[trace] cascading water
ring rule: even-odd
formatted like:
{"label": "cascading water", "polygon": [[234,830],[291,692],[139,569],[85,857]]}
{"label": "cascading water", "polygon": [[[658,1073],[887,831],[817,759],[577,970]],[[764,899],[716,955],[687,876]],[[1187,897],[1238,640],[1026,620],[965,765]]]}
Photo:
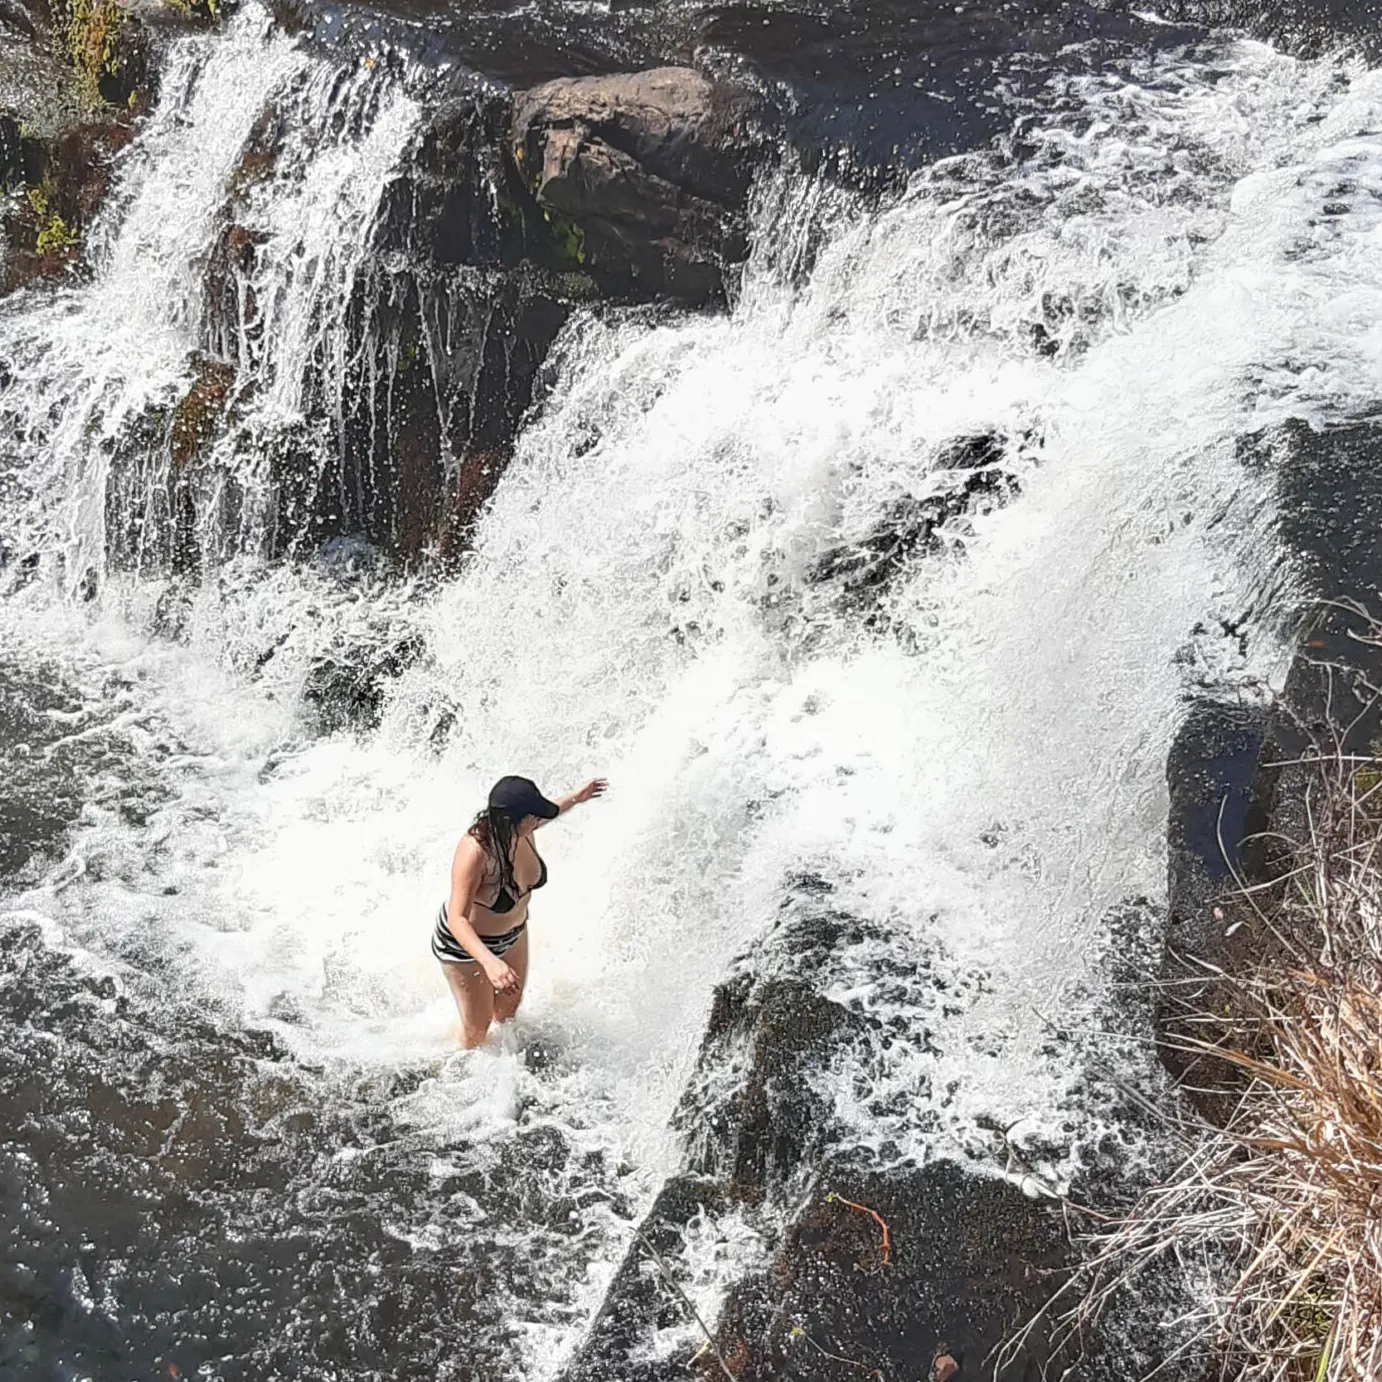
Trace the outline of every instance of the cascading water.
{"label": "cascading water", "polygon": [[[278,34],[251,7],[222,38],[185,41],[99,232],[92,279],[0,305],[4,419],[0,689],[15,812],[47,790],[73,812],[65,835],[42,834],[0,899],[16,984],[66,984],[43,956],[64,948],[109,986],[65,1007],[36,990],[5,1080],[54,1062],[75,1107],[97,1085],[166,1087],[181,1111],[165,1142],[112,1158],[126,1191],[177,1163],[180,1129],[217,1116],[244,1140],[246,1164],[201,1171],[214,1233],[179,1217],[157,1251],[109,1226],[64,1288],[66,1344],[28,1340],[22,1361],[114,1336],[137,1362],[188,1355],[204,1376],[552,1376],[570,1352],[658,1182],[683,1156],[669,1122],[691,1071],[713,986],[738,964],[791,962],[753,947],[804,874],[825,882],[866,936],[812,981],[882,1033],[864,1057],[821,1071],[843,1147],[883,1163],[951,1154],[988,1164],[996,1124],[1040,1179],[1061,1182],[1100,1136],[1068,1032],[1099,996],[1104,919],[1123,898],[1162,892],[1165,753],[1186,693],[1253,695],[1278,672],[1282,573],[1273,554],[1270,475],[1241,461],[1234,440],[1295,416],[1318,421],[1371,406],[1376,391],[1382,79],[1237,41],[1058,79],[1033,103],[1012,97],[1013,137],[998,149],[937,164],[879,210],[784,171],[761,192],[741,299],[724,317],[578,316],[557,344],[550,393],[527,429],[459,574],[418,587],[340,571],[326,558],[272,565],[262,543],[199,541],[200,581],[109,560],[112,464],[132,420],[185,385],[189,353],[213,345],[236,365],[237,419],[218,462],[243,534],[269,525],[277,483],[253,442],[320,412],[348,370],[345,321],[381,199],[419,115],[405,82],[368,66],[346,73]],[[474,1055],[449,1054],[450,1004],[425,941],[455,840],[490,778],[511,770],[563,790],[598,771],[615,791],[543,839],[553,878],[534,909],[532,986],[516,1035]],[[315,735],[297,699],[315,655],[385,629],[422,650],[394,682],[375,731]],[[229,336],[209,341],[203,274],[241,154],[269,108],[289,133],[273,177],[249,193],[256,250]],[[699,1219],[678,1268],[705,1310],[773,1238],[769,1212]],[[17,1233],[25,1247],[89,1232],[44,1204],[19,1148]],[[157,530],[169,455],[137,456],[145,498],[119,511]],[[200,1289],[207,1234],[235,1247],[240,1294]],[[181,1284],[167,1332],[141,1315],[140,1294],[164,1270]],[[175,585],[183,608],[171,640],[157,611]]]}

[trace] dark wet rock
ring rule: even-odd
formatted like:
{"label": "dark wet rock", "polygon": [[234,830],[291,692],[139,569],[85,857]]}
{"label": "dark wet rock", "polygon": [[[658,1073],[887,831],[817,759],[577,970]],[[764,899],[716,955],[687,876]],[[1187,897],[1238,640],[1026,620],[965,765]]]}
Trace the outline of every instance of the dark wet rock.
{"label": "dark wet rock", "polygon": [[[1165,986],[1159,1021],[1163,1060],[1207,1116],[1221,1116],[1237,1078],[1222,1062],[1187,1058],[1175,1049],[1190,1030],[1202,1041],[1215,1037],[1207,1018],[1224,1010],[1221,993],[1206,968],[1242,974],[1278,951],[1278,942],[1254,909],[1221,906],[1236,889],[1229,862],[1248,886],[1269,889],[1290,865],[1294,849],[1308,840],[1307,802],[1315,771],[1307,761],[1320,752],[1375,756],[1382,748],[1382,710],[1374,688],[1382,685],[1382,651],[1366,638],[1373,626],[1363,609],[1382,588],[1382,426],[1370,421],[1318,431],[1301,422],[1246,441],[1245,460],[1272,466],[1277,476],[1280,531],[1306,598],[1295,654],[1281,695],[1263,714],[1221,706],[1197,707],[1181,731],[1168,763],[1172,808],[1169,826],[1171,910],[1162,976]],[[1287,940],[1308,946],[1314,938],[1296,935]]]}
{"label": "dark wet rock", "polygon": [[286,133],[284,113],[272,104],[261,113],[246,140],[227,184],[227,196],[219,214],[217,229],[202,278],[205,309],[205,338],[211,350],[224,359],[254,359],[260,352],[262,320],[254,284],[259,255],[268,237],[261,229],[250,224],[250,202],[257,191],[270,183],[277,169]]}
{"label": "dark wet rock", "polygon": [[820,1086],[837,1054],[857,1031],[860,1019],[846,1008],[816,992],[809,982],[792,978],[774,978],[759,982],[744,974],[717,987],[700,1057],[701,1070],[721,1068],[740,1058],[747,1059],[743,1079],[727,1100],[707,1106],[695,1084],[674,1119],[690,1143],[689,1166],[698,1173],[717,1175],[736,1199],[758,1204],[769,1194],[783,1196],[794,1179],[820,1155],[831,1130],[829,1101]]}
{"label": "dark wet rock", "polygon": [[[514,1354],[503,1310],[515,1290],[533,1301],[551,1298],[542,1252],[472,1258],[464,1250],[477,1204],[497,1222],[531,1222],[539,1232],[572,1233],[570,1200],[557,1201],[550,1224],[534,1217],[527,1200],[570,1171],[571,1150],[551,1128],[522,1128],[491,1169],[441,1157],[434,1139],[411,1136],[387,1111],[422,1079],[418,1070],[326,1085],[287,1055],[274,1035],[224,1020],[196,983],[201,964],[157,945],[130,945],[114,978],[83,973],[81,962],[47,947],[35,927],[0,926],[0,1235],[0,1374],[9,1382],[81,1376],[124,1382],[212,1373],[228,1382],[344,1376],[426,1382],[464,1355],[479,1376],[498,1377]],[[424,1231],[447,1247],[421,1247]]]}
{"label": "dark wet rock", "polygon": [[1241,28],[1261,39],[1299,55],[1314,56],[1337,50],[1341,43],[1357,44],[1374,60],[1379,50],[1375,7],[1352,0],[1171,0],[1157,12],[1168,20],[1222,27]]}
{"label": "dark wet rock", "polygon": [[109,189],[117,156],[133,136],[133,122],[125,118],[87,120],[67,126],[51,138],[21,137],[17,158],[10,166],[23,184],[22,195],[10,199],[2,215],[6,253],[0,263],[0,291],[7,291],[32,279],[65,273],[79,258],[83,237]]}
{"label": "dark wet rock", "polygon": [[199,532],[208,503],[222,505],[222,518],[230,523],[240,494],[232,476],[215,465],[212,452],[228,417],[236,375],[232,366],[198,352],[188,359],[188,382],[177,400],[156,402],[128,422],[123,431],[109,444],[110,465],[106,482],[106,557],[113,566],[147,572],[190,573],[200,571],[204,556]]}
{"label": "dark wet rock", "polygon": [[1218,986],[1203,965],[1233,972],[1252,962],[1260,950],[1260,937],[1235,910],[1231,923],[1225,907],[1244,868],[1244,842],[1266,825],[1254,796],[1268,716],[1266,708],[1207,701],[1193,707],[1178,732],[1168,758],[1167,775],[1170,797],[1168,824],[1169,906],[1161,980],[1165,983],[1159,1022],[1163,1062],[1207,1111],[1215,1102],[1192,1091],[1225,1081],[1227,1069],[1211,1069],[1182,1049],[1184,1041],[1196,1033],[1196,1015],[1223,1010]]}
{"label": "dark wet rock", "polygon": [[[240,438],[249,452],[266,458],[274,492],[264,544],[271,554],[304,553],[331,539],[358,537],[405,564],[453,557],[465,547],[472,524],[506,467],[517,431],[532,404],[545,353],[575,306],[593,300],[597,287],[586,273],[559,271],[547,225],[507,157],[508,94],[483,83],[439,104],[427,117],[384,193],[370,251],[352,287],[343,325],[349,342],[341,378],[314,370],[303,381],[304,415],[274,432]],[[203,280],[208,338],[221,356],[253,368],[264,352],[257,275],[264,241],[253,202],[276,176],[285,131],[281,112],[271,106],[258,121],[239,156]]]}
{"label": "dark wet rock", "polygon": [[[966,1376],[993,1376],[991,1354],[1025,1323],[1050,1294],[1052,1274],[1069,1263],[1064,1228],[1052,1204],[1030,1200],[1014,1186],[941,1161],[919,1169],[860,1172],[842,1158],[827,1162],[807,1203],[795,1219],[768,1272],[735,1288],[717,1329],[721,1350],[742,1382],[822,1382],[839,1377],[846,1359],[859,1376],[926,1377],[929,1359],[948,1353]],[[1049,1360],[1043,1336],[1037,1334],[1013,1363],[995,1374],[1001,1379],[1035,1379]],[[885,1254],[882,1230],[870,1210],[887,1224],[889,1243]]]}
{"label": "dark wet rock", "polygon": [[966,534],[965,521],[1009,502],[1018,492],[1017,480],[1007,459],[1009,442],[997,433],[981,433],[955,439],[942,447],[931,472],[938,479],[931,493],[897,499],[863,538],[829,549],[816,560],[806,578],[813,583],[836,582],[847,602],[865,608],[877,600],[891,581],[913,561],[942,552]]}
{"label": "dark wet rock", "polygon": [[545,353],[576,303],[569,282],[522,264],[511,271],[424,274],[411,270],[377,278],[362,293],[351,333],[366,344],[356,357],[346,392],[346,435],[339,482],[324,484],[322,493],[343,496],[338,512],[330,517],[336,532],[355,533],[408,561],[430,553],[446,557],[462,549],[473,521],[501,478],[520,424],[530,406]]}
{"label": "dark wet rock", "polygon": [[754,165],[756,103],[749,95],[684,68],[665,68],[606,77],[557,79],[516,97],[511,134],[514,159],[573,265],[583,265],[612,292],[645,299],[665,296],[695,306],[722,298],[725,266],[741,261],[747,250],[743,212]]}
{"label": "dark wet rock", "polygon": [[508,155],[507,142],[510,96],[504,89],[483,83],[439,103],[422,126],[407,159],[407,175],[387,191],[384,213],[387,243],[404,246],[438,266],[471,265],[490,268],[512,268],[525,258],[541,261],[551,238],[541,214]]}
{"label": "dark wet rock", "polygon": [[[0,97],[7,110],[0,118],[0,187],[22,183],[25,195],[12,199],[0,212],[0,294],[36,279],[61,274],[79,262],[84,234],[109,190],[116,157],[133,136],[139,118],[148,110],[156,92],[159,69],[168,44],[190,26],[213,21],[204,0],[184,5],[95,0],[0,0]],[[7,138],[4,118],[15,122]]]}
{"label": "dark wet rock", "polygon": [[610,1286],[581,1348],[563,1374],[563,1382],[607,1382],[616,1377],[622,1382],[663,1382],[672,1370],[667,1363],[637,1360],[639,1348],[651,1330],[673,1328],[685,1323],[685,1304],[666,1287],[658,1267],[657,1254],[665,1261],[676,1256],[688,1226],[699,1214],[720,1212],[725,1202],[723,1189],[714,1182],[683,1175],[668,1180],[655,1199]]}
{"label": "dark wet rock", "polygon": [[54,760],[54,742],[66,733],[64,718],[78,709],[80,704],[53,667],[23,668],[0,659],[0,880],[16,875],[33,858],[57,849],[67,828],[76,822],[83,802],[79,781]]}
{"label": "dark wet rock", "polygon": [[[684,1137],[690,1190],[675,1181],[669,1207],[661,1202],[649,1223],[665,1236],[658,1249],[672,1264],[696,1204],[712,1217],[731,1208],[760,1220],[769,1241],[778,1240],[768,1268],[738,1281],[715,1328],[720,1355],[741,1379],[834,1379],[852,1361],[860,1374],[921,1378],[936,1351],[951,1353],[977,1377],[990,1350],[1043,1306],[1052,1289],[1051,1270],[1068,1263],[1064,1227],[1053,1204],[1032,1202],[1010,1183],[948,1163],[878,1169],[865,1151],[842,1156],[830,1082],[839,1063],[867,1066],[869,1043],[891,1037],[866,1013],[824,996],[821,983],[845,952],[881,939],[869,925],[833,906],[829,883],[806,875],[789,882],[790,901],[752,956],[716,990],[698,1062],[673,1121]],[[621,1323],[593,1331],[564,1381],[659,1382],[680,1370],[683,1360],[658,1364],[639,1361],[653,1310],[664,1324],[686,1323],[685,1306],[641,1264],[636,1246],[606,1296],[600,1319]],[[1032,1378],[1045,1358],[1040,1339],[1004,1377]],[[879,1226],[866,1210],[850,1208],[846,1200],[877,1210],[890,1227],[886,1263]],[[706,1353],[697,1367],[701,1376],[717,1376],[715,1359]]]}
{"label": "dark wet rock", "polygon": [[24,180],[24,143],[19,119],[8,111],[0,110],[0,194]]}
{"label": "dark wet rock", "polygon": [[0,0],[0,32],[6,29],[21,37],[35,39],[47,38],[50,31],[50,10],[46,0]]}
{"label": "dark wet rock", "polygon": [[392,683],[426,654],[426,644],[420,635],[410,632],[393,632],[385,628],[372,640],[360,640],[336,648],[314,660],[308,672],[301,695],[320,731],[330,733],[346,729],[367,730],[377,726]]}

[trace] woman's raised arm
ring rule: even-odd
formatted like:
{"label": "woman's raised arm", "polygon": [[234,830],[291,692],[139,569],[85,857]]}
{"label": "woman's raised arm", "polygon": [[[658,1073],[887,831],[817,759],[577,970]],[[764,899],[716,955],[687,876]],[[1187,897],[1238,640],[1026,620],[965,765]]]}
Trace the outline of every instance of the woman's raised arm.
{"label": "woman's raised arm", "polygon": [[[602,778],[592,780],[576,791],[554,799],[561,815],[565,815],[575,806],[589,801],[604,794],[608,787],[608,781]],[[537,829],[549,822],[540,819],[537,822]]]}

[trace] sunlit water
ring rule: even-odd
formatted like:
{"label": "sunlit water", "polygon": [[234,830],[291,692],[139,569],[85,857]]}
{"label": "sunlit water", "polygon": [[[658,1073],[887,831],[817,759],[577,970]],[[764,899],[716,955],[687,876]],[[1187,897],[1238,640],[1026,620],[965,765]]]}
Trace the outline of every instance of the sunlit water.
{"label": "sunlit water", "polygon": [[[421,113],[396,77],[338,77],[249,11],[220,43],[188,43],[132,156],[97,246],[95,280],[0,305],[0,355],[10,362],[3,545],[42,561],[0,571],[5,664],[73,699],[34,753],[83,784],[84,806],[55,856],[30,863],[0,905],[99,966],[150,966],[224,1025],[270,1026],[312,1077],[356,1100],[362,1071],[409,1072],[386,1111],[398,1138],[423,1138],[442,1167],[484,1165],[521,1179],[523,1137],[553,1129],[562,1152],[531,1174],[540,1201],[579,1204],[580,1232],[543,1239],[544,1271],[496,1284],[515,1376],[550,1375],[576,1341],[647,1200],[681,1155],[667,1122],[691,1071],[713,987],[771,927],[796,876],[825,879],[837,906],[885,933],[810,979],[904,1034],[861,1067],[822,1071],[841,1120],[841,1141],[883,1162],[960,1154],[984,1163],[995,1124],[1058,1184],[1102,1129],[1076,1116],[1086,1072],[1049,1030],[1098,1000],[1104,919],[1126,897],[1163,892],[1166,751],[1187,693],[1254,696],[1281,671],[1282,575],[1272,542],[1271,475],[1242,463],[1234,439],[1294,416],[1322,422],[1373,403],[1382,335],[1382,77],[1240,43],[1056,83],[1037,107],[1016,107],[1011,145],[931,169],[885,209],[865,209],[785,169],[759,191],[753,261],[729,316],[652,322],[637,313],[576,320],[557,346],[556,386],[528,427],[460,575],[418,588],[236,556],[187,595],[178,642],[152,633],[164,581],[104,570],[105,439],[185,376],[187,352],[206,344],[198,278],[236,157],[266,102],[291,94],[292,158],[261,198],[264,329],[244,436],[301,410],[303,369],[340,370],[344,306],[382,187]],[[453,1010],[426,940],[455,842],[494,776],[516,770],[559,792],[601,773],[612,793],[541,835],[552,884],[533,901],[533,979],[517,1030],[470,1057],[449,1054]],[[863,597],[822,572],[908,502],[954,489],[947,444],[982,432],[1002,438],[1017,497],[944,530],[942,544]],[[323,649],[420,634],[426,654],[394,684],[377,732],[319,736],[297,699],[311,659]],[[684,1269],[705,1308],[771,1237],[770,1221],[698,1223]],[[482,1196],[462,1218],[476,1265],[533,1229],[490,1217]],[[446,1244],[435,1204],[379,1204],[422,1256]],[[234,457],[247,492],[273,499],[244,446]],[[1247,622],[1247,650],[1221,630]]]}

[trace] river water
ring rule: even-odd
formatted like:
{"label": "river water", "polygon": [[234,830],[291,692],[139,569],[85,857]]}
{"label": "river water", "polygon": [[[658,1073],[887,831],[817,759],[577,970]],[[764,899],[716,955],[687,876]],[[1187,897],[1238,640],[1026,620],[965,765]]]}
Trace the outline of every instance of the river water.
{"label": "river water", "polygon": [[[1260,696],[1281,674],[1293,579],[1276,552],[1273,473],[1239,441],[1295,416],[1319,424],[1373,407],[1382,341],[1382,74],[1341,56],[1300,59],[1234,34],[1068,52],[1035,82],[1019,61],[989,92],[1004,133],[970,152],[919,163],[882,202],[782,162],[757,189],[750,262],[728,313],[582,312],[557,341],[545,391],[458,573],[388,578],[342,541],[271,560],[285,515],[264,439],[312,414],[325,475],[346,368],[347,316],[383,197],[427,110],[429,71],[323,53],[247,5],[220,35],[183,39],[94,238],[92,277],[0,302],[0,994],[7,1034],[0,1056],[0,1364],[12,1378],[553,1378],[578,1343],[642,1211],[684,1154],[669,1121],[691,1073],[714,987],[769,930],[800,877],[820,878],[873,935],[812,981],[888,1033],[863,1065],[822,1070],[846,1151],[883,1166],[946,1155],[989,1166],[998,1125],[1044,1184],[1063,1185],[1107,1132],[1078,1054],[1082,1016],[1103,1002],[1104,918],[1126,897],[1164,894],[1165,754],[1187,695]],[[253,200],[262,327],[235,363],[252,383],[220,459],[236,502],[203,493],[195,510],[201,579],[110,556],[113,525],[143,514],[134,545],[166,543],[154,469],[119,470],[131,427],[186,386],[188,352],[208,346],[202,277],[236,159],[267,106],[288,111],[285,154]],[[455,842],[493,777],[515,770],[559,792],[601,773],[612,792],[543,835],[552,883],[533,904],[533,984],[516,1029],[471,1055],[450,1049],[452,1009],[426,939]],[[705,1313],[774,1245],[773,1207],[696,1220],[675,1270]],[[302,695],[314,663],[403,640],[412,648],[370,728],[325,730]],[[896,536],[959,484],[956,441],[981,437],[1002,478],[990,497],[909,550]],[[695,1339],[691,1323],[645,1343],[676,1376]]]}

